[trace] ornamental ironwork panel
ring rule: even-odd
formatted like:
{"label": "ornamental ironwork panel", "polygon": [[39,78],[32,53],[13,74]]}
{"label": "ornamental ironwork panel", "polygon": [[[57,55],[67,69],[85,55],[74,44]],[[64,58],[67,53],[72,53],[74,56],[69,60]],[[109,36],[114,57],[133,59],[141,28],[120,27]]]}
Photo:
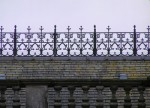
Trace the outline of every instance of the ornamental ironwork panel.
{"label": "ornamental ironwork panel", "polygon": [[109,26],[106,28],[107,32],[98,32],[96,31],[96,27],[94,24],[94,31],[92,32],[85,32],[84,33],[82,25],[79,29],[79,32],[71,32],[71,29],[69,25],[66,32],[57,32],[56,27],[55,25],[54,28],[54,32],[43,32],[44,28],[41,26],[39,30],[41,31],[37,32],[31,32],[31,29],[29,25],[26,32],[17,32],[17,26],[14,27],[14,32],[4,32],[4,29],[1,25],[0,32],[0,56],[4,57],[7,56],[53,56],[51,57],[60,56],[149,56],[150,54],[150,28],[148,25],[147,32],[136,32],[136,26],[134,26],[133,31],[134,32],[110,32],[111,28]]}

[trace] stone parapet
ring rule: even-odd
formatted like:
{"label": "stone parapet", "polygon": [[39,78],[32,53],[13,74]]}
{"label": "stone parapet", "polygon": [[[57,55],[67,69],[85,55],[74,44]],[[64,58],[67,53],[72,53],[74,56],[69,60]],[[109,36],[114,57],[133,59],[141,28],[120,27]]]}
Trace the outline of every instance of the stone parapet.
{"label": "stone parapet", "polygon": [[53,59],[47,58],[49,57],[44,58],[32,57],[18,57],[14,58],[8,57],[0,58],[0,74],[3,78],[1,79],[20,79],[18,80],[25,79],[50,79],[54,80],[59,79],[57,80],[63,79],[67,80],[68,79],[88,79],[92,80],[103,79],[112,79],[112,80],[121,78],[121,75],[125,75],[127,80],[128,79],[147,79],[148,76],[150,76],[150,61],[137,58],[136,56],[134,60],[130,60],[128,57],[129,60],[125,59],[121,60],[118,58],[111,60],[106,59],[104,60],[100,59],[100,57],[92,57],[87,59],[86,57],[77,57],[75,60],[75,57],[68,59],[68,57],[57,57]]}

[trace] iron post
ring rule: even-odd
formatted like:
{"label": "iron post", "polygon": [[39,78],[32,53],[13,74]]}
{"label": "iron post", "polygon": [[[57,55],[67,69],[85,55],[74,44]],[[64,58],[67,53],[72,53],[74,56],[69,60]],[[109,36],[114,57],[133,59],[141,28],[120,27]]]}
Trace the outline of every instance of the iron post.
{"label": "iron post", "polygon": [[68,31],[68,50],[67,48],[68,52],[68,57],[70,54],[70,49],[69,45],[70,39],[70,31],[71,29],[69,25],[67,29]]}
{"label": "iron post", "polygon": [[42,26],[39,28],[41,32],[40,37],[41,35],[40,39],[41,43],[40,53],[41,57],[43,54],[43,50],[42,46],[43,36],[42,32],[44,29]]}
{"label": "iron post", "polygon": [[109,43],[110,45],[109,41],[110,42],[109,32],[111,28],[110,27],[109,25],[108,28],[106,28],[108,31],[108,38],[107,36],[108,42],[108,47],[107,49],[108,53],[108,57],[110,54],[110,48]]}
{"label": "iron post", "polygon": [[15,57],[17,54],[17,47],[16,49],[17,41],[17,26],[15,24],[14,29],[14,46],[13,53]]}
{"label": "iron post", "polygon": [[150,29],[149,25],[147,29],[148,31],[148,54],[150,54],[150,40],[149,33]]}
{"label": "iron post", "polygon": [[4,29],[1,25],[0,31],[1,29],[1,39],[0,37],[1,41],[1,45],[0,50],[0,55],[2,55],[2,39],[3,37],[2,32]]}
{"label": "iron post", "polygon": [[28,31],[28,36],[27,34],[28,42],[28,51],[27,49],[28,53],[28,57],[30,54],[30,42],[29,38],[30,40],[29,34],[30,36],[30,31],[31,29],[29,25],[27,29]]}
{"label": "iron post", "polygon": [[82,45],[82,33],[83,27],[81,25],[79,29],[80,29],[81,36],[80,34],[80,46],[81,44],[80,49],[80,54],[82,57],[82,50],[83,52]]}
{"label": "iron post", "polygon": [[96,38],[96,25],[94,25],[94,40],[93,43],[94,41],[94,46],[93,53],[95,57],[97,53],[96,43],[97,39]]}
{"label": "iron post", "polygon": [[133,40],[134,44],[133,53],[135,57],[137,54],[136,41],[137,41],[136,38],[136,26],[134,24],[134,35]]}
{"label": "iron post", "polygon": [[53,52],[55,58],[57,54],[56,44],[57,38],[56,25],[54,25],[54,35],[53,33],[54,37],[54,47]]}

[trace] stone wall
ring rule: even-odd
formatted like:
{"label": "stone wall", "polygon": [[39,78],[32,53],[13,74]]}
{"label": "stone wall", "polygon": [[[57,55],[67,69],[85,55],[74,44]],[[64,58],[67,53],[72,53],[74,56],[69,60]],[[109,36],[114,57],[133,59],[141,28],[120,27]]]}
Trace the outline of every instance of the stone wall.
{"label": "stone wall", "polygon": [[[58,58],[30,57],[17,57],[13,58],[9,57],[0,58],[0,108],[4,107],[5,108],[65,108],[115,108],[150,108],[150,86],[149,82],[150,70],[150,61],[142,58],[127,59],[123,58],[100,58],[96,57],[87,58],[73,57],[68,58],[62,57]],[[126,75],[124,79],[120,79],[121,75]]]}
{"label": "stone wall", "polygon": [[98,57],[91,60],[90,59],[78,58],[73,58],[73,60],[66,58],[61,58],[61,57],[56,59],[44,58],[46,59],[38,58],[11,58],[13,59],[7,58],[0,58],[0,74],[4,74],[6,77],[6,79],[20,79],[18,80],[25,79],[51,79],[55,80],[60,79],[113,79],[118,79],[119,75],[122,74],[126,74],[128,77],[128,79],[147,79],[147,76],[150,76],[150,61],[148,60],[129,60],[124,59],[122,60],[98,60]]}

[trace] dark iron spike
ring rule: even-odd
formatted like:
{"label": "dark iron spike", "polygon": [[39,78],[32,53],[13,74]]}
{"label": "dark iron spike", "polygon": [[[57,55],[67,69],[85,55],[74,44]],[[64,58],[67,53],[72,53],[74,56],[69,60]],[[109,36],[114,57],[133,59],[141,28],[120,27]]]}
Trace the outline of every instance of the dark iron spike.
{"label": "dark iron spike", "polygon": [[133,29],[136,29],[136,25],[132,26],[135,28]]}
{"label": "dark iron spike", "polygon": [[57,54],[57,50],[56,46],[57,38],[56,25],[54,25],[54,46],[53,53],[55,57]]}
{"label": "dark iron spike", "polygon": [[27,30],[31,30],[30,26],[28,26]]}
{"label": "dark iron spike", "polygon": [[56,29],[56,27],[58,26],[54,25],[54,29]]}
{"label": "dark iron spike", "polygon": [[94,25],[94,29],[96,29],[96,25]]}
{"label": "dark iron spike", "polygon": [[134,24],[134,33],[133,42],[134,46],[133,51],[134,56],[136,56],[137,52],[136,42],[137,40],[136,30],[136,26]]}
{"label": "dark iron spike", "polygon": [[16,47],[17,41],[17,26],[15,24],[14,29],[14,46],[13,53],[15,57],[17,54],[17,45]]}
{"label": "dark iron spike", "polygon": [[94,31],[96,34],[96,25],[94,25]]}
{"label": "dark iron spike", "polygon": [[15,24],[14,28],[16,29],[17,27]]}
{"label": "dark iron spike", "polygon": [[134,27],[134,32],[136,32],[136,25],[132,26]]}
{"label": "dark iron spike", "polygon": [[96,25],[94,25],[94,36],[93,40],[94,44],[93,42],[94,46],[93,51],[94,56],[96,56],[97,52],[96,43],[97,38],[96,35]]}

